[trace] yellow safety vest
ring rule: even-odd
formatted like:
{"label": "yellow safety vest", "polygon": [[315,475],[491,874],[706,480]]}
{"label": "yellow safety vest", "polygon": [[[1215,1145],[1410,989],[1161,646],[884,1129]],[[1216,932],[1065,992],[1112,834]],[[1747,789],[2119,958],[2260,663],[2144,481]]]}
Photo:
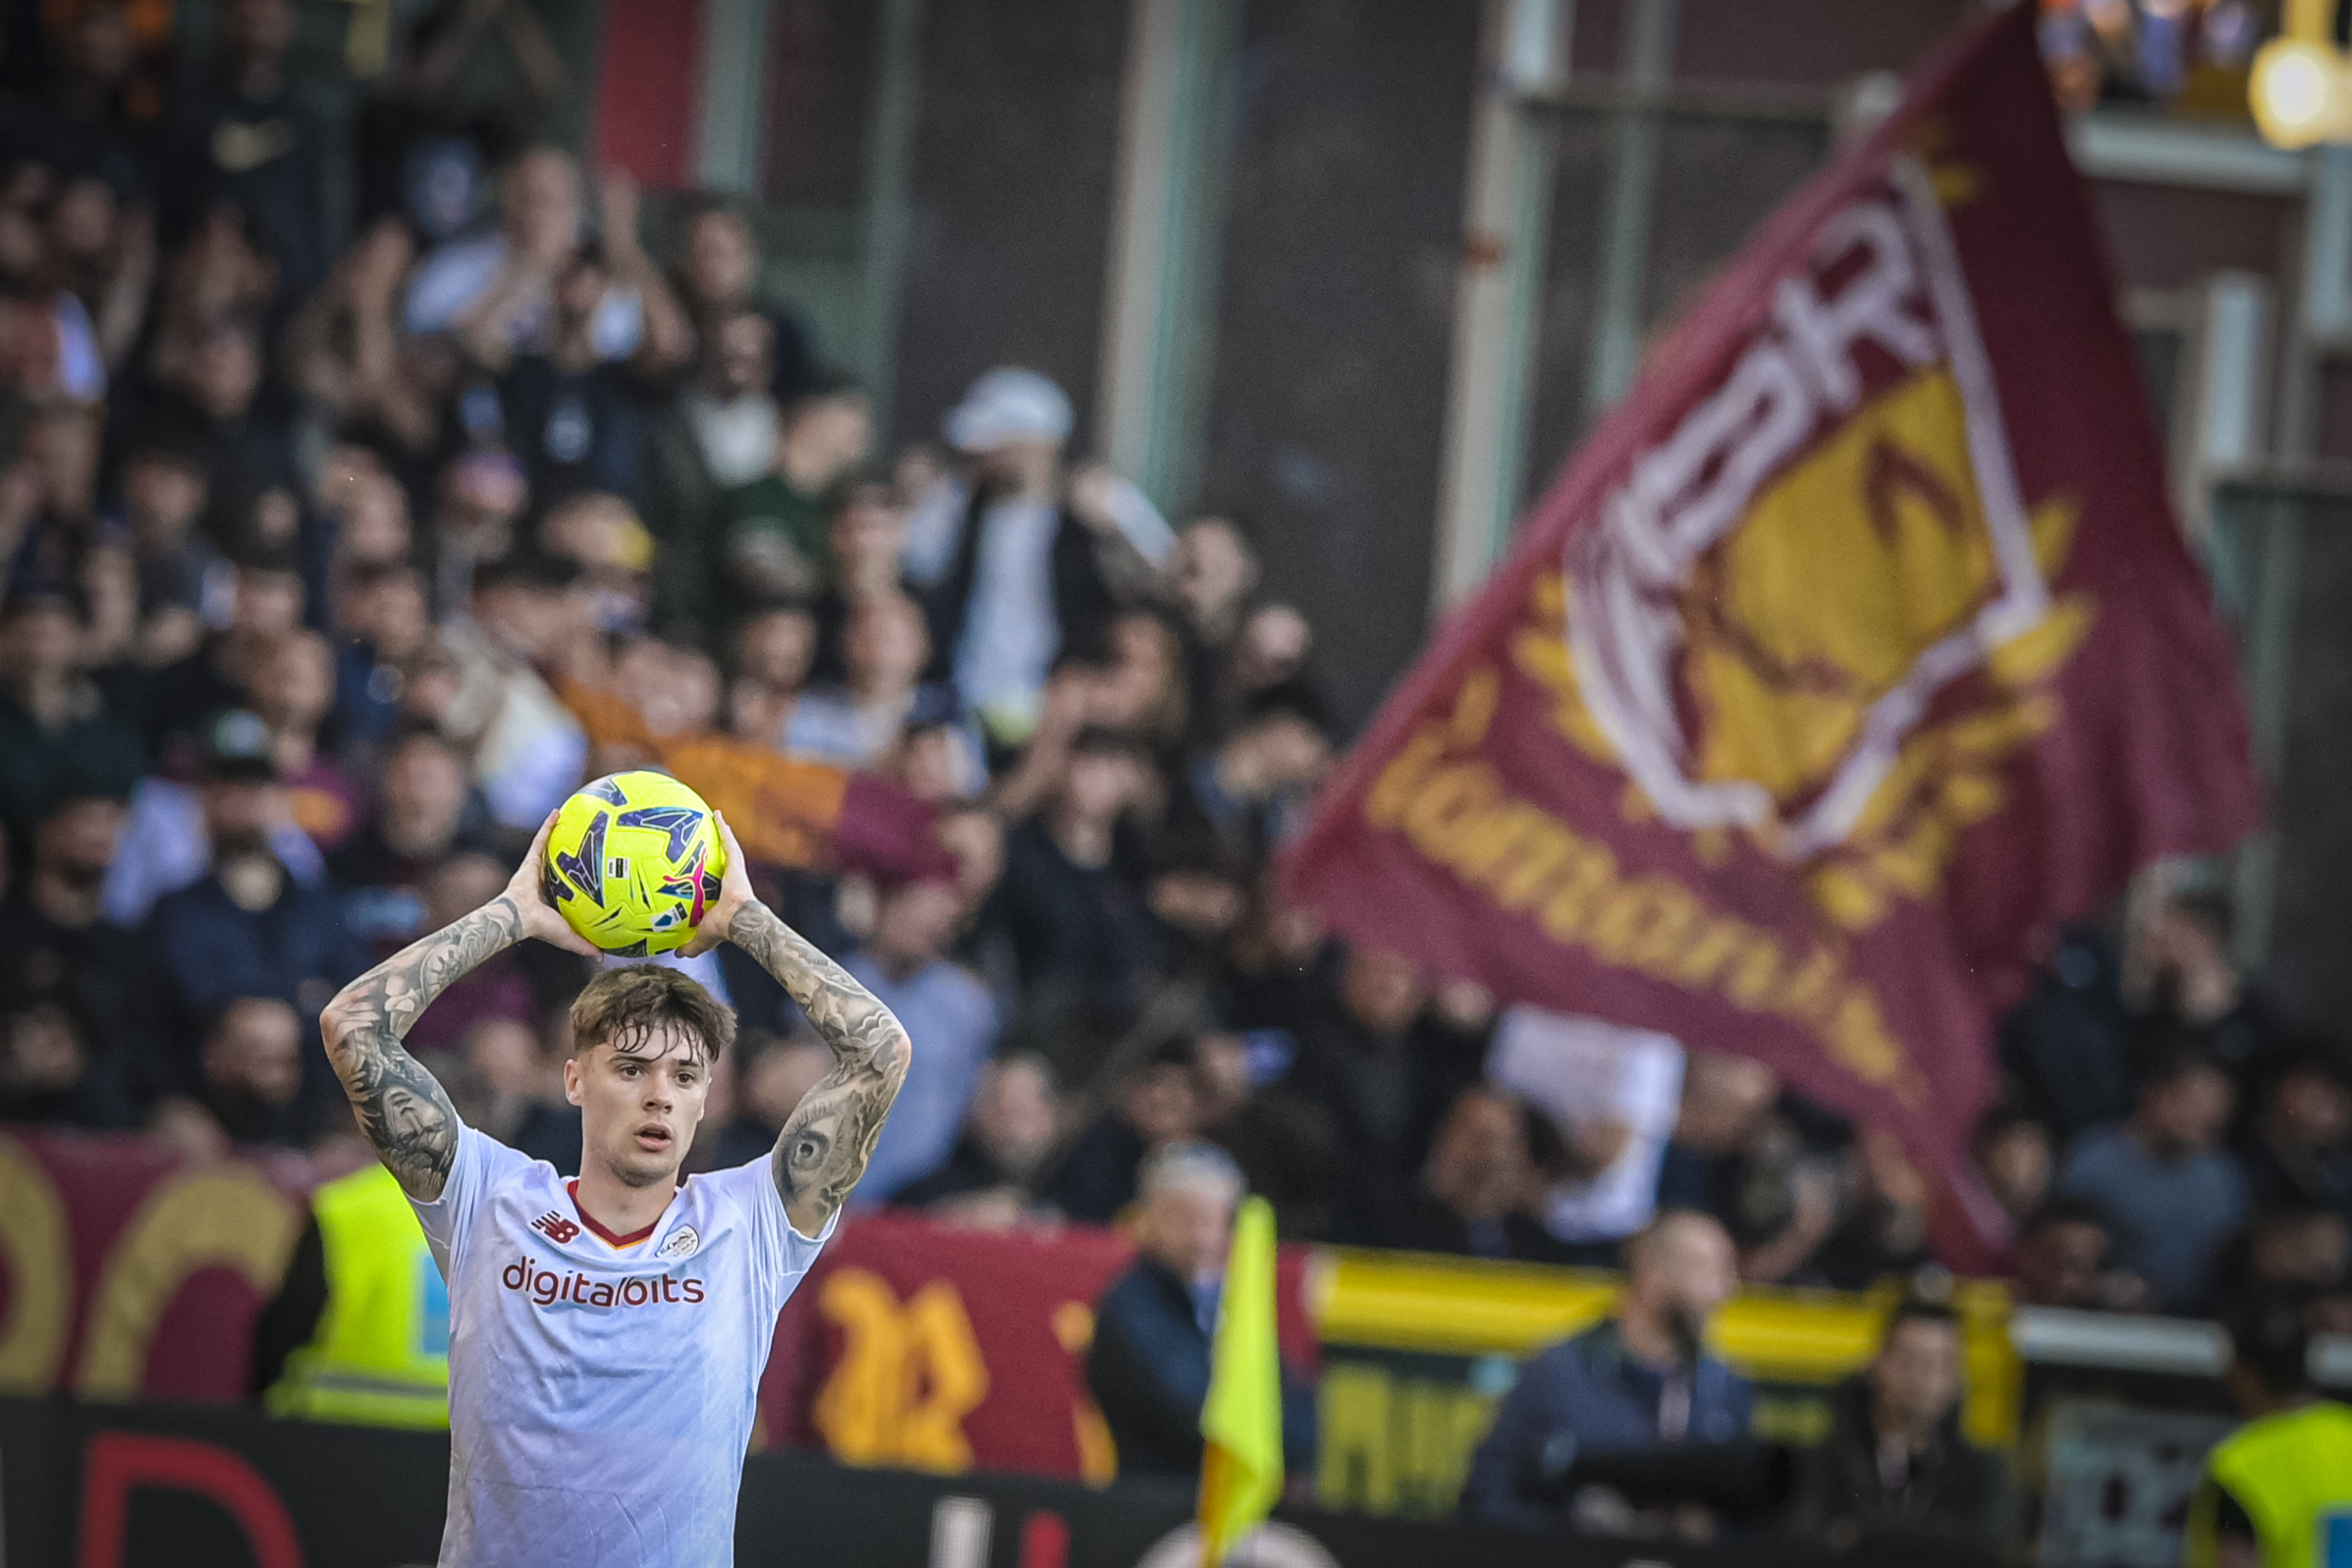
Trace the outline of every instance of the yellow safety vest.
{"label": "yellow safety vest", "polygon": [[[2264,1568],[2352,1568],[2352,1407],[2328,1400],[2251,1422],[2215,1447],[2208,1457],[2208,1476],[2237,1499],[2254,1523]],[[2218,1502],[2211,1486],[2203,1487],[2190,1521],[2190,1562],[2214,1561],[2214,1516]]]}
{"label": "yellow safety vest", "polygon": [[322,1240],[328,1288],[327,1303],[311,1342],[289,1356],[286,1373],[264,1398],[274,1414],[316,1420],[403,1428],[447,1428],[449,1302],[446,1287],[409,1202],[388,1169],[375,1165],[318,1188],[312,1202]]}

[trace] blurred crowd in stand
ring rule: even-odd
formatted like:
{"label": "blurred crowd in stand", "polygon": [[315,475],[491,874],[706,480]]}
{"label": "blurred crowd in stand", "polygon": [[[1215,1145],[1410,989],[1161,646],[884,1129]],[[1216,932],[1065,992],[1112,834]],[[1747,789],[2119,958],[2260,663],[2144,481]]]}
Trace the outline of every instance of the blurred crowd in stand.
{"label": "blurred crowd in stand", "polygon": [[[315,1038],[320,1004],[367,963],[494,894],[543,814],[585,779],[702,738],[869,779],[920,812],[940,855],[885,874],[843,846],[763,872],[764,894],[896,1008],[916,1042],[915,1069],[857,1197],[983,1224],[1121,1220],[1147,1158],[1183,1144],[1220,1146],[1290,1236],[1608,1266],[1664,1206],[1714,1216],[1744,1280],[1855,1287],[1931,1267],[1942,1199],[1902,1149],[1809,1103],[1729,1048],[1525,1012],[1385,952],[1346,947],[1282,896],[1271,868],[1343,739],[1317,689],[1314,627],[1262,587],[1246,517],[1163,517],[1133,484],[1074,452],[1068,397],[1035,372],[982,365],[940,428],[882,451],[869,400],[769,294],[746,213],[691,193],[641,206],[635,188],[537,139],[561,69],[524,6],[473,0],[433,9],[339,140],[309,121],[288,92],[289,0],[221,0],[215,57],[167,69],[132,4],[52,5],[0,65],[0,1114],[21,1122],[148,1130],[201,1156],[246,1143],[309,1149],[331,1167],[364,1158]],[[2215,898],[2176,893],[2108,930],[2070,932],[2000,1035],[2005,1090],[1973,1148],[2010,1227],[2005,1263],[2030,1302],[2096,1309],[2210,1312],[2262,1288],[2304,1291],[2324,1325],[2351,1330],[2352,1095],[2341,1054],[2278,1021],[2229,960],[2228,911]],[[578,1161],[577,1113],[560,1094],[561,1029],[580,960],[534,944],[455,985],[410,1037],[471,1121],[563,1168]],[[828,1058],[771,981],[723,955],[705,971],[745,1022],[694,1158],[702,1167],[757,1157]],[[520,85],[485,108],[459,101],[455,61],[489,51]]]}

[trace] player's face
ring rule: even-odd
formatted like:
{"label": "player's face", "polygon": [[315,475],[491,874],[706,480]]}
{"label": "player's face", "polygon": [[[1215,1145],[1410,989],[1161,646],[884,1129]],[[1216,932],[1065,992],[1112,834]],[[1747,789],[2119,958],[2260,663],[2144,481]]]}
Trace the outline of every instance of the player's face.
{"label": "player's face", "polygon": [[642,1186],[674,1180],[703,1115],[709,1088],[710,1067],[697,1040],[687,1031],[667,1022],[641,1034],[585,1049],[565,1064],[567,1098],[582,1109],[585,1159],[598,1161],[629,1186]]}

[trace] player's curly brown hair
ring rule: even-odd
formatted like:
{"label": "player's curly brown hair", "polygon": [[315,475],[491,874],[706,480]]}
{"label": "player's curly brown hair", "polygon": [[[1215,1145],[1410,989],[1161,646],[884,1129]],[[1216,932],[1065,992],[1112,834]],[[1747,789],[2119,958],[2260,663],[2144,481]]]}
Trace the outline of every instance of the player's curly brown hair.
{"label": "player's curly brown hair", "polygon": [[600,971],[581,992],[569,1010],[574,1056],[598,1045],[611,1045],[624,1054],[633,1054],[652,1032],[664,1024],[675,1024],[699,1042],[702,1059],[714,1063],[732,1045],[737,1031],[737,1016],[689,975],[655,964],[635,964]]}

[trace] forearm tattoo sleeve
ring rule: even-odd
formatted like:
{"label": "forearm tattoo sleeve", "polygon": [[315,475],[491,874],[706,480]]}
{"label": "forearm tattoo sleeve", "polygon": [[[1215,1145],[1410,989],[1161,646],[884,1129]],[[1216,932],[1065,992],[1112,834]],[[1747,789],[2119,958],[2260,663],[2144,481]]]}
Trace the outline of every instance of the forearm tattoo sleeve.
{"label": "forearm tattoo sleeve", "polygon": [[812,1236],[834,1216],[867,1165],[886,1115],[905,1078],[912,1050],[896,1015],[857,981],[763,906],[752,902],[737,913],[728,935],[784,986],[836,1055],[835,1066],[806,1094],[786,1123],[772,1158],[775,1179],[794,1227]]}
{"label": "forearm tattoo sleeve", "polygon": [[456,1154],[460,1120],[445,1091],[431,1073],[406,1051],[401,1042],[424,1008],[452,983],[520,938],[520,914],[511,899],[502,895],[480,909],[406,948],[347,986],[327,1007],[321,1021],[327,1053],[366,1137],[408,1195],[423,1203],[439,1199]]}

